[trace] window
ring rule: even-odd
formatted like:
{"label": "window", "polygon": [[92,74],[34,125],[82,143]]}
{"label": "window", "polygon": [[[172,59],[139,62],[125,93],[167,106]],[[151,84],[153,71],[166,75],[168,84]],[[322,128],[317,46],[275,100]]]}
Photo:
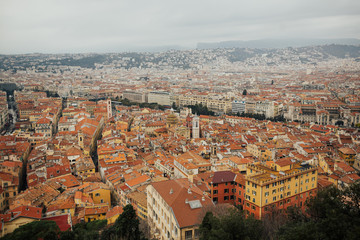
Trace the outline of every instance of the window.
{"label": "window", "polygon": [[276,194],[276,190],[275,188],[272,192],[272,194]]}
{"label": "window", "polygon": [[269,192],[265,192],[265,196],[269,196]]}
{"label": "window", "polygon": [[217,194],[219,192],[217,190],[213,190],[213,194]]}
{"label": "window", "polygon": [[231,200],[232,200],[236,199],[233,194],[232,196],[231,194],[230,199]]}
{"label": "window", "polygon": [[266,189],[270,188],[269,187],[269,183],[267,186],[266,184]]}
{"label": "window", "polygon": [[213,186],[216,187],[217,187],[218,184],[214,183]]}
{"label": "window", "polygon": [[224,201],[228,201],[229,200],[229,196],[224,196]]}
{"label": "window", "polygon": [[239,196],[241,196],[241,191],[239,191]]}
{"label": "window", "polygon": [[277,196],[273,197],[273,201],[276,201],[276,197]]}
{"label": "window", "polygon": [[255,203],[255,198],[253,198],[253,202]]}
{"label": "window", "polygon": [[195,234],[195,238],[199,238],[199,229],[195,229],[194,236]]}
{"label": "window", "polygon": [[224,189],[224,193],[229,193],[229,189]]}
{"label": "window", "polygon": [[217,196],[216,198],[215,196],[213,199],[213,202],[217,202],[218,200]]}
{"label": "window", "polygon": [[257,208],[254,206],[250,207],[254,210]]}
{"label": "window", "polygon": [[95,196],[100,196],[100,193],[96,193]]}
{"label": "window", "polygon": [[189,231],[185,231],[185,239],[187,240],[192,239],[192,230],[187,230]]}
{"label": "window", "polygon": [[241,198],[238,198],[238,202],[241,203]]}
{"label": "window", "polygon": [[236,189],[232,189],[232,193],[236,193]]}

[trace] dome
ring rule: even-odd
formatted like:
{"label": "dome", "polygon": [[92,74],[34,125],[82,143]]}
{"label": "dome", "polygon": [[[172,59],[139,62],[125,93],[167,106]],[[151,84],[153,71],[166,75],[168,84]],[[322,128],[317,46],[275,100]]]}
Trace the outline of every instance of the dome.
{"label": "dome", "polygon": [[178,118],[177,120],[176,114],[175,116],[172,112],[171,114],[169,114],[166,120],[166,123],[169,125],[174,125],[178,123]]}

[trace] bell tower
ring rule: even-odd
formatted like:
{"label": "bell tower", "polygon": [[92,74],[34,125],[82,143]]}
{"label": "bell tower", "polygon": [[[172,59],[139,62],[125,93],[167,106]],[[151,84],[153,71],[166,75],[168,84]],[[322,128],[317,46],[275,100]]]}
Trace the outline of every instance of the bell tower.
{"label": "bell tower", "polygon": [[192,120],[192,138],[195,139],[200,138],[200,133],[199,118],[197,115],[195,115]]}

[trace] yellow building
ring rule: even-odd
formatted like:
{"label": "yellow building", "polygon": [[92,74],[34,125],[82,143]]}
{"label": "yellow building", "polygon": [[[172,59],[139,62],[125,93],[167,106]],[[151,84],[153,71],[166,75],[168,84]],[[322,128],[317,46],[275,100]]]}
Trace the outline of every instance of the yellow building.
{"label": "yellow building", "polygon": [[111,209],[111,210],[106,213],[107,224],[113,224],[122,213],[123,212],[123,208],[119,206],[115,206],[115,207]]}
{"label": "yellow building", "polygon": [[259,219],[265,214],[273,208],[284,209],[290,206],[296,206],[303,209],[305,201],[311,196],[316,194],[317,186],[317,168],[306,163],[294,162],[285,158],[284,160],[278,160],[270,167],[264,164],[250,164],[247,166],[246,185],[246,194],[244,204],[244,209],[248,215],[251,215]]}
{"label": "yellow building", "polygon": [[89,222],[97,220],[104,220],[106,217],[106,213],[107,213],[109,208],[108,206],[100,205],[96,205],[94,206],[89,206],[85,207],[84,212],[84,220],[85,222]]}
{"label": "yellow building", "polygon": [[354,162],[355,162],[356,152],[352,149],[348,147],[345,147],[338,149],[339,155],[342,159],[346,161],[350,166],[353,166]]}
{"label": "yellow building", "polygon": [[127,196],[128,201],[129,200],[131,205],[133,206],[136,211],[137,215],[139,218],[144,220],[147,219],[147,197],[145,192],[143,191],[140,192],[136,191],[131,193],[130,192]]}
{"label": "yellow building", "polygon": [[3,224],[1,224],[1,237],[5,236],[7,234],[11,233],[16,229],[21,226],[27,224],[31,222],[40,220],[42,216],[42,209],[40,208],[29,206],[21,206],[12,210],[10,213],[6,214],[0,214],[1,222],[2,220]]}
{"label": "yellow building", "polygon": [[77,189],[82,192],[89,195],[92,199],[94,204],[107,204],[110,208],[111,204],[111,192],[109,187],[105,184],[101,182],[86,182]]}

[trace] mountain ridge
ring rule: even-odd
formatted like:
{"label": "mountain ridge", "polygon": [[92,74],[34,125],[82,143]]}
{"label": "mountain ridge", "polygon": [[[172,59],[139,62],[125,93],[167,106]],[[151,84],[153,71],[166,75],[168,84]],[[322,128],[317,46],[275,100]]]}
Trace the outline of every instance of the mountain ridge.
{"label": "mountain ridge", "polygon": [[201,42],[197,44],[197,49],[203,49],[226,48],[255,48],[259,49],[268,48],[277,48],[298,47],[303,47],[314,46],[335,44],[344,45],[353,45],[355,46],[360,45],[360,39],[352,38],[325,39],[315,39],[317,38],[311,39],[304,38],[302,39],[263,39],[243,41],[243,40],[226,41],[214,42]]}

